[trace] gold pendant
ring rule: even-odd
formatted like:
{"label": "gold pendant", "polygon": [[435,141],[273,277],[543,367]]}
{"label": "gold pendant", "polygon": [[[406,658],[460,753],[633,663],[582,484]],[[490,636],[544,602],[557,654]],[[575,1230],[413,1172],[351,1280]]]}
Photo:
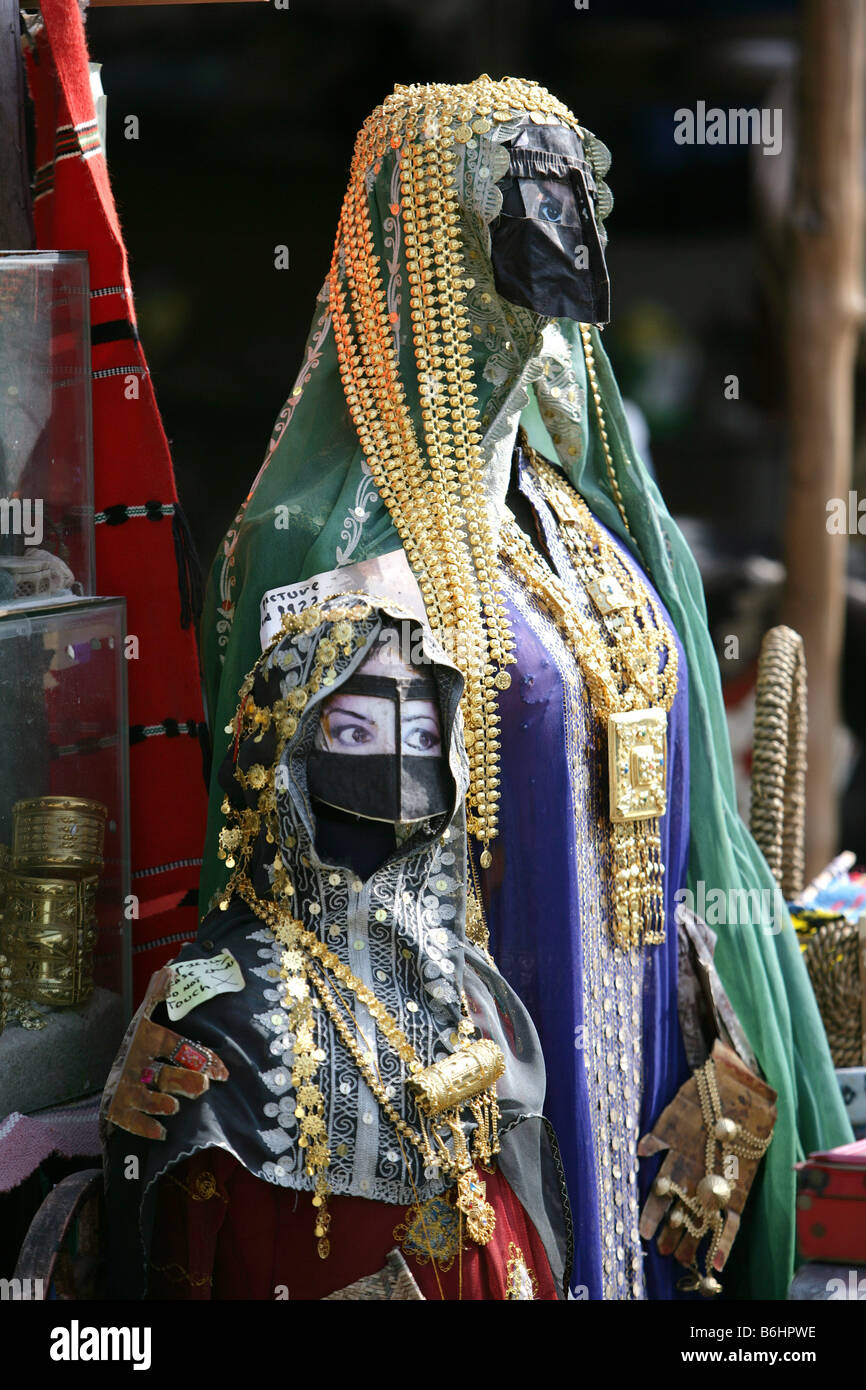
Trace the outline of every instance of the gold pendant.
{"label": "gold pendant", "polygon": [[634,605],[616,578],[610,575],[606,575],[589,582],[586,586],[586,590],[599,613],[603,616]]}
{"label": "gold pendant", "polygon": [[444,1111],[458,1110],[463,1103],[495,1085],[496,1081],[504,1072],[505,1064],[503,1053],[496,1043],[489,1039],[483,1038],[464,1044],[452,1053],[412,1075],[407,1082],[421,1113],[430,1117],[442,1115]]}
{"label": "gold pendant", "polygon": [[467,1233],[473,1242],[480,1245],[486,1245],[493,1236],[496,1223],[496,1214],[493,1208],[486,1200],[486,1186],[474,1168],[459,1174],[457,1185],[457,1207],[465,1215]]}
{"label": "gold pendant", "polygon": [[656,818],[666,814],[667,716],[663,709],[647,709],[622,713],[611,713],[608,718],[608,747],[611,820],[614,824]]}

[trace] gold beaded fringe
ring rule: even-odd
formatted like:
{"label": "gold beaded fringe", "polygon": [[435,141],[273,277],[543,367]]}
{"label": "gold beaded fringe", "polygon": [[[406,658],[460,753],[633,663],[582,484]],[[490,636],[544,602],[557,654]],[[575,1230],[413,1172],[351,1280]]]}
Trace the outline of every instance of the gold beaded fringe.
{"label": "gold beaded fringe", "polygon": [[[462,262],[454,147],[521,113],[543,120],[551,115],[580,131],[572,112],[536,84],[509,78],[497,83],[485,76],[466,86],[400,87],[370,116],[358,136],[331,264],[330,301],[344,393],[367,463],[416,574],[434,632],[452,650],[465,678],[463,709],[470,770],[468,830],[482,844],[481,866],[491,864],[489,845],[498,832],[499,755],[497,691],[508,687],[514,647],[505,606],[496,584],[496,544],[484,502],[482,438],[474,380],[466,292],[472,285]],[[378,173],[386,153],[400,159],[401,217],[406,257],[413,342],[420,386],[423,439],[419,440],[408,405],[372,231],[366,181],[370,171]]]}

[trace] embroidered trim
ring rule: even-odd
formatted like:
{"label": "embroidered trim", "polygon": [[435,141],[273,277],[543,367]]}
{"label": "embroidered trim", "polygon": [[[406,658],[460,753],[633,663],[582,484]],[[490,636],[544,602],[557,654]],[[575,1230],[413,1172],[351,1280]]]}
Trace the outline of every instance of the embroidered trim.
{"label": "embroidered trim", "polygon": [[100,147],[98,125],[97,119],[93,119],[73,125],[65,124],[57,127],[55,142],[55,162],[61,158],[80,153],[93,153]]}
{"label": "embroidered trim", "polygon": [[37,167],[34,175],[33,186],[33,203],[53,192],[54,180],[53,181],[54,167],[53,162]]}
{"label": "embroidered trim", "polygon": [[132,872],[132,878],[138,878],[152,876],[180,868],[193,867],[201,867],[203,862],[202,858],[190,858],[171,862],[158,866]]}
{"label": "embroidered trim", "polygon": [[96,370],[90,374],[94,380],[123,375],[136,374],[144,376],[148,374],[147,369],[139,364],[128,365]]}
{"label": "embroidered trim", "polygon": [[98,512],[94,516],[94,524],[120,525],[131,519],[137,519],[145,517],[151,521],[159,521],[164,518],[173,516],[177,509],[176,504],[172,503],[166,504],[151,500],[143,504],[130,505],[126,504],[115,504]]}
{"label": "embroidered trim", "polygon": [[[393,1236],[405,1254],[410,1255],[422,1266],[433,1262],[442,1273],[447,1273],[452,1267],[461,1247],[460,1213],[454,1204],[454,1188],[440,1196],[434,1196],[423,1202],[414,1204],[408,1208],[402,1221],[394,1227]],[[465,1237],[461,1245],[467,1249]]]}
{"label": "embroidered trim", "polygon": [[160,723],[146,726],[139,724],[129,726],[129,740],[131,745],[141,742],[146,739],[163,735],[172,738],[184,735],[197,738],[200,729],[206,728],[206,724],[194,720],[180,721],[168,718]]}
{"label": "embroidered trim", "polygon": [[534,1272],[527,1262],[521,1248],[511,1241],[508,1248],[506,1296],[506,1300],[535,1301],[538,1291],[538,1282]]}
{"label": "embroidered trim", "polygon": [[51,746],[49,750],[49,759],[54,760],[67,756],[78,755],[113,747],[117,745],[117,735],[113,734],[87,740],[82,740],[77,743]]}
{"label": "embroidered trim", "polygon": [[133,954],[141,953],[147,951],[171,944],[172,945],[179,942],[186,944],[192,942],[192,938],[188,930],[157,939],[133,945]]}
{"label": "embroidered trim", "polygon": [[91,346],[107,344],[111,342],[130,339],[138,343],[139,337],[137,328],[131,320],[123,318],[119,318],[92,325],[91,330]]}
{"label": "embroidered trim", "polygon": [[344,520],[339,538],[347,542],[345,547],[337,546],[335,551],[336,565],[341,568],[349,563],[360,541],[364,524],[369,518],[368,504],[374,501],[380,501],[371,471],[366,461],[362,459],[361,463],[362,477],[357,489],[353,506]]}

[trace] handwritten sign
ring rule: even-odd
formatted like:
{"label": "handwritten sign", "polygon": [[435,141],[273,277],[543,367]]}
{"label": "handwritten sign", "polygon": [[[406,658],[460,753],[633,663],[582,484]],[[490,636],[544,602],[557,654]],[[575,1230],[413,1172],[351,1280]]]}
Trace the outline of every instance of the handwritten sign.
{"label": "handwritten sign", "polygon": [[169,1018],[175,1022],[206,1001],[225,992],[238,992],[246,986],[240,966],[230,951],[225,950],[214,957],[180,962],[172,966],[172,982],[166,1001]]}

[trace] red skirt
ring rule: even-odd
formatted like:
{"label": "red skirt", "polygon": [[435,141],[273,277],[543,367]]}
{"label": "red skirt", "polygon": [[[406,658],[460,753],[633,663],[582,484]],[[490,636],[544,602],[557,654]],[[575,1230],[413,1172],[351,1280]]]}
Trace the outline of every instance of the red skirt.
{"label": "red skirt", "polygon": [[483,1174],[488,1200],[496,1212],[495,1232],[486,1246],[472,1244],[449,1204],[441,1198],[417,1207],[403,1207],[352,1196],[333,1196],[328,1201],[330,1254],[322,1260],[314,1233],[315,1210],[309,1193],[278,1187],[254,1176],[222,1149],[209,1149],[175,1167],[160,1183],[151,1254],[148,1299],[318,1300],[384,1268],[389,1251],[398,1247],[425,1299],[557,1299],[557,1293],[542,1242],[516,1195],[500,1173]]}

